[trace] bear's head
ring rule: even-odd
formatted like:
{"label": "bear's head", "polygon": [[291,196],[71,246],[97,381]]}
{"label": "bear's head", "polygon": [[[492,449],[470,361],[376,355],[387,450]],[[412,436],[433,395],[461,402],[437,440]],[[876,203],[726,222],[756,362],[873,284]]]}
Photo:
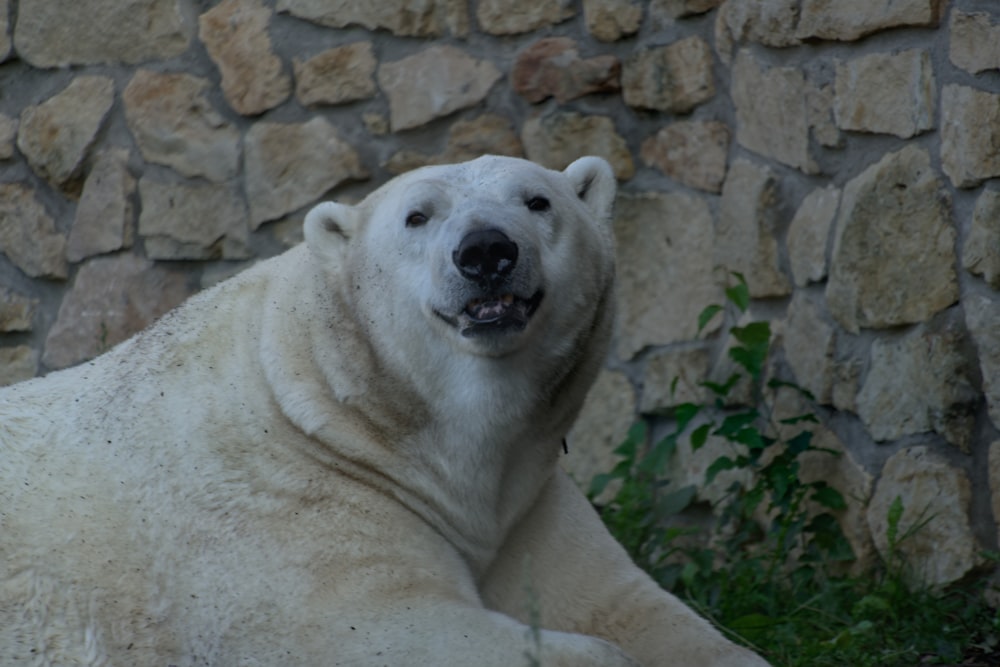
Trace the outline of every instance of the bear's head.
{"label": "bear's head", "polygon": [[323,202],[307,214],[304,231],[307,245],[344,287],[360,324],[379,348],[379,357],[392,359],[392,365],[423,368],[448,363],[456,357],[495,360],[522,354],[528,363],[573,365],[586,355],[603,357],[610,331],[614,252],[610,220],[617,183],[608,164],[598,157],[581,158],[559,173],[516,158],[485,156],[467,163],[421,168],[391,180],[356,206]]}

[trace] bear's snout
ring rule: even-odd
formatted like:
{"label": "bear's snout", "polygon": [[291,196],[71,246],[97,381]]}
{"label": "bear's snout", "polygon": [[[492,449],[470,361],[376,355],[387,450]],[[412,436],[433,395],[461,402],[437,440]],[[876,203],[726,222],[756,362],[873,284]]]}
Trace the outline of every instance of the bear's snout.
{"label": "bear's snout", "polygon": [[453,262],[463,277],[476,282],[486,289],[491,290],[497,287],[508,277],[515,267],[518,259],[518,245],[497,228],[489,228],[470,232],[464,236],[452,255]]}

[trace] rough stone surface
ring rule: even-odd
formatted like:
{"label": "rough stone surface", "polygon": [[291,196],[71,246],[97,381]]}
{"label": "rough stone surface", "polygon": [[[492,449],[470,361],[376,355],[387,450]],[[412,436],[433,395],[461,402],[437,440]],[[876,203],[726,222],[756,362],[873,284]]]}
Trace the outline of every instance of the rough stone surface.
{"label": "rough stone surface", "polygon": [[84,184],[82,194],[77,206],[76,215],[68,236],[66,251],[67,259],[74,263],[91,256],[115,251],[131,245],[132,222],[134,217],[131,198],[135,190],[135,180],[127,170],[128,149],[107,149],[98,155]]}
{"label": "rough stone surface", "polygon": [[613,468],[618,458],[613,452],[624,440],[632,424],[636,406],[635,394],[625,374],[614,371],[603,371],[588,394],[580,415],[567,437],[569,453],[560,459],[563,468],[585,489],[596,474],[607,472]]}
{"label": "rough stone surface", "polygon": [[293,61],[296,83],[296,96],[300,103],[307,106],[320,104],[333,105],[371,98],[378,92],[374,79],[377,63],[371,41],[363,41],[329,49],[305,61],[297,59]]}
{"label": "rough stone surface", "polygon": [[65,279],[69,273],[65,255],[66,237],[57,230],[53,219],[49,215],[32,190],[19,184],[0,184],[0,250],[22,271],[30,277]]}
{"label": "rough stone surface", "polygon": [[18,120],[0,113],[0,160],[8,160],[14,156],[14,149],[18,126]]}
{"label": "rough stone surface", "polygon": [[802,38],[816,38],[846,41],[854,40],[877,31],[904,26],[937,26],[947,5],[947,0],[835,0],[802,0],[797,35]]}
{"label": "rough stone surface", "polygon": [[985,179],[1000,176],[1000,152],[995,147],[1000,145],[1000,95],[960,85],[945,85],[942,91],[941,110],[941,160],[943,170],[957,188],[976,187]]}
{"label": "rough stone surface", "polygon": [[244,259],[249,257],[247,211],[239,194],[232,186],[212,184],[179,184],[158,182],[144,176],[138,185],[142,207],[138,227],[139,234],[144,238],[147,257],[151,259],[178,260],[207,259]]}
{"label": "rough stone surface", "polygon": [[12,347],[0,347],[0,386],[6,386],[33,378],[38,374],[38,365],[39,355],[37,351],[25,344]]}
{"label": "rough stone surface", "polygon": [[820,404],[831,404],[835,367],[834,359],[836,336],[833,325],[823,317],[823,312],[819,305],[802,290],[795,292],[789,305],[783,339],[785,358],[794,375],[799,386],[809,391]]}
{"label": "rough stone surface", "polygon": [[248,131],[245,140],[245,154],[246,190],[252,228],[256,229],[264,222],[276,219],[312,202],[337,185],[349,179],[363,178],[367,175],[355,150],[340,138],[335,129],[325,119],[317,117],[303,124],[258,123]]}
{"label": "rough stone surface", "polygon": [[588,32],[600,41],[613,42],[636,33],[641,25],[643,14],[643,4],[632,0],[583,0],[583,9],[585,22]]}
{"label": "rough stone surface", "polygon": [[808,121],[812,131],[813,138],[823,146],[837,148],[842,147],[843,143],[842,135],[835,122],[834,115],[835,90],[833,85],[818,86],[808,85],[808,81],[805,90],[806,97]]}
{"label": "rough stone surface", "polygon": [[616,131],[612,118],[601,116],[586,116],[571,112],[556,112],[551,114],[530,119],[523,124],[521,137],[528,159],[553,169],[563,169],[576,159],[588,155],[596,155],[607,159],[611,164],[618,180],[627,180],[634,175],[635,167],[626,142]]}
{"label": "rough stone surface", "polygon": [[641,195],[620,194],[615,219],[615,227],[620,331],[617,341],[619,359],[629,359],[646,346],[662,345],[692,339],[697,332],[697,316],[709,304],[721,302],[722,293],[710,269],[714,234],[711,214],[706,203],[699,198],[679,193],[661,194],[648,193]]}
{"label": "rough stone surface", "polygon": [[575,15],[575,3],[569,0],[479,0],[476,15],[480,29],[487,33],[495,35],[507,35],[527,32],[559,23]]}
{"label": "rough stone surface", "polygon": [[729,272],[739,272],[745,276],[751,296],[756,298],[782,296],[791,293],[791,283],[780,267],[776,232],[780,224],[778,180],[771,170],[741,159],[732,163],[723,187],[719,207],[714,259],[715,265]]}
{"label": "rough stone surface", "polygon": [[811,282],[819,282],[826,278],[827,272],[826,252],[831,228],[835,218],[840,198],[840,190],[830,185],[823,188],[816,188],[805,197],[796,212],[790,224],[786,240],[788,248],[793,279],[796,286],[801,287]]}
{"label": "rough stone surface", "polygon": [[929,154],[914,144],[889,154],[848,182],[844,189],[835,232],[829,279],[826,290],[828,306],[833,317],[849,331],[856,332],[862,327],[882,328],[920,322],[955,302],[959,296],[955,263],[955,232],[951,222],[949,197],[930,165]]}
{"label": "rough stone surface", "polygon": [[973,74],[993,69],[1000,69],[1000,22],[995,22],[989,13],[967,13],[956,10],[951,15],[949,41],[949,58],[954,65]]}
{"label": "rough stone surface", "polygon": [[13,332],[23,332],[32,330],[32,324],[39,301],[0,286],[0,333]]}
{"label": "rough stone surface", "polygon": [[463,0],[401,0],[389,3],[366,0],[277,0],[277,11],[290,13],[294,16],[332,28],[343,28],[351,26],[362,26],[370,30],[384,29],[401,36],[436,37],[447,35],[465,36],[469,29],[467,3]]}
{"label": "rough stone surface", "polygon": [[747,41],[774,47],[786,47],[800,44],[800,39],[794,34],[798,17],[798,0],[730,0],[722,5],[718,19],[727,39],[737,43]]}
{"label": "rough stone surface", "polygon": [[624,63],[622,75],[622,86],[625,103],[632,107],[680,113],[685,113],[715,96],[715,88],[712,70],[712,55],[710,46],[701,38],[693,36],[675,42],[667,46],[644,49],[637,52]]}
{"label": "rough stone surface", "polygon": [[649,4],[649,10],[651,14],[665,14],[673,18],[681,18],[693,15],[702,14],[723,4],[723,0],[653,0]]}
{"label": "rough stone surface", "polygon": [[941,586],[957,581],[980,563],[980,549],[971,530],[968,516],[971,493],[968,477],[960,470],[953,467],[925,447],[913,447],[894,454],[886,463],[867,512],[871,532],[877,548],[884,559],[889,556],[888,531],[888,515],[890,506],[899,496],[904,510],[898,526],[898,535],[905,535],[910,528],[925,521],[925,525],[897,544],[897,548],[920,583]]}
{"label": "rough stone surface", "polygon": [[665,349],[652,353],[647,359],[641,394],[640,413],[653,414],[665,412],[683,403],[706,403],[709,399],[708,392],[701,384],[707,376],[710,366],[710,354],[706,348]]}
{"label": "rough stone surface", "polygon": [[34,171],[47,180],[58,186],[64,185],[77,175],[85,156],[113,103],[114,85],[110,78],[99,76],[81,76],[74,79],[64,90],[37,106],[27,108],[21,113],[17,144]]}
{"label": "rough stone surface", "polygon": [[379,85],[389,100],[391,130],[396,131],[417,127],[437,118],[476,104],[483,100],[503,74],[490,62],[473,58],[463,51],[451,46],[432,46],[414,55],[379,66],[377,76]]}
{"label": "rough stone surface", "polygon": [[239,132],[212,107],[205,94],[210,85],[209,80],[186,74],[162,74],[146,69],[139,69],[123,92],[126,120],[144,158],[149,162],[169,166],[188,177],[200,176],[216,182],[226,181],[236,176],[240,157]]}
{"label": "rough stone surface", "polygon": [[562,37],[545,38],[535,42],[519,53],[511,71],[511,84],[515,91],[532,104],[553,96],[560,104],[591,93],[616,91],[620,89],[620,63],[616,56],[607,55],[586,59],[580,57],[577,44],[574,40]]}
{"label": "rough stone surface", "polygon": [[1000,440],[990,442],[988,453],[988,481],[991,498],[991,504],[992,512],[994,517],[1000,517]]}
{"label": "rough stone surface", "polygon": [[49,331],[42,360],[49,368],[63,368],[96,356],[149,325],[157,318],[181,303],[190,294],[183,274],[156,266],[149,260],[131,254],[92,258],[80,268],[72,288],[63,300],[56,322]]}
{"label": "rough stone surface", "polygon": [[962,249],[962,266],[971,273],[980,276],[995,290],[1000,289],[1000,191],[986,188],[978,197],[973,214],[971,227]]}
{"label": "rough stone surface", "polygon": [[6,59],[10,53],[12,47],[9,28],[9,0],[0,0],[0,62]]}
{"label": "rough stone surface", "polygon": [[62,67],[79,64],[118,63],[136,64],[151,59],[165,59],[180,55],[188,49],[194,27],[185,19],[181,4],[175,0],[118,0],[111,2],[100,0],[46,0],[42,2],[19,3],[14,35],[14,45],[18,55],[36,67]]}
{"label": "rough stone surface", "polygon": [[750,150],[797,168],[806,173],[817,173],[819,169],[811,155],[809,146],[810,112],[809,98],[812,87],[806,81],[802,71],[793,67],[775,67],[767,69],[746,50],[740,50],[732,67],[730,94],[736,109],[737,126],[736,140]]}
{"label": "rough stone surface", "polygon": [[446,164],[470,160],[484,154],[503,155],[518,157],[523,156],[523,148],[519,138],[506,118],[491,114],[485,114],[472,120],[456,122],[449,131],[445,149],[439,154],[429,155],[411,151],[398,151],[384,165],[390,173],[399,174],[425,165]]}
{"label": "rough stone surface", "polygon": [[259,0],[225,0],[199,17],[199,36],[221,74],[221,87],[228,104],[239,113],[246,115],[256,115],[276,106],[287,99],[291,91],[291,79],[283,70],[282,61],[273,52],[267,30],[273,13]]}
{"label": "rough stone surface", "polygon": [[991,299],[981,295],[974,295],[967,298],[963,304],[965,322],[976,348],[982,379],[982,388],[985,395],[989,417],[995,427],[1000,425],[1000,304]]}
{"label": "rough stone surface", "polygon": [[647,165],[654,166],[672,178],[690,187],[714,193],[720,192],[725,178],[730,137],[729,127],[719,121],[682,121],[668,125],[642,143],[640,154],[642,159]]}
{"label": "rough stone surface", "polygon": [[964,327],[953,323],[939,324],[921,325],[898,340],[876,340],[872,345],[869,371],[857,398],[859,415],[875,441],[889,441],[908,435],[933,431],[939,433],[954,445],[967,452],[975,427],[974,418],[979,396],[972,382],[973,366],[964,349],[967,339]]}
{"label": "rough stone surface", "polygon": [[913,49],[897,53],[876,53],[837,63],[835,84],[836,92],[835,112],[838,126],[846,130],[892,134],[902,138],[907,138],[933,128],[936,102],[933,72],[929,50]]}

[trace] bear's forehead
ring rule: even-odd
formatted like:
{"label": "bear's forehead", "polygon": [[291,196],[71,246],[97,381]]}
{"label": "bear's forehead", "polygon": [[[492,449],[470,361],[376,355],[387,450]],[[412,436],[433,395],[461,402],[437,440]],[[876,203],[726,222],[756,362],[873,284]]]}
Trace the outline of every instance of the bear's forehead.
{"label": "bear's forehead", "polygon": [[405,191],[438,190],[450,195],[469,194],[491,194],[502,196],[510,192],[539,187],[551,188],[553,184],[553,172],[525,160],[492,156],[484,156],[472,161],[455,164],[430,166],[419,169],[402,176],[396,186],[402,186]]}

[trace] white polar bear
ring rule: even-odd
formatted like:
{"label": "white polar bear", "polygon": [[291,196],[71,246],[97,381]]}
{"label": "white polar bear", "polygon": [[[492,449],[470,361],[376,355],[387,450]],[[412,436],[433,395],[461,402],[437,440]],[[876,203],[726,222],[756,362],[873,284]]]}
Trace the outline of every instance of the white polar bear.
{"label": "white polar bear", "polygon": [[306,243],[200,294],[152,327],[90,363],[0,390],[0,665],[236,666],[265,665],[765,665],[760,658],[730,643],[632,564],[572,483],[555,467],[564,437],[605,354],[612,319],[613,253],[609,221],[616,183],[606,162],[584,157],[559,174],[517,159],[486,157],[465,164],[421,169],[392,180],[356,207],[322,203],[305,218]]}

